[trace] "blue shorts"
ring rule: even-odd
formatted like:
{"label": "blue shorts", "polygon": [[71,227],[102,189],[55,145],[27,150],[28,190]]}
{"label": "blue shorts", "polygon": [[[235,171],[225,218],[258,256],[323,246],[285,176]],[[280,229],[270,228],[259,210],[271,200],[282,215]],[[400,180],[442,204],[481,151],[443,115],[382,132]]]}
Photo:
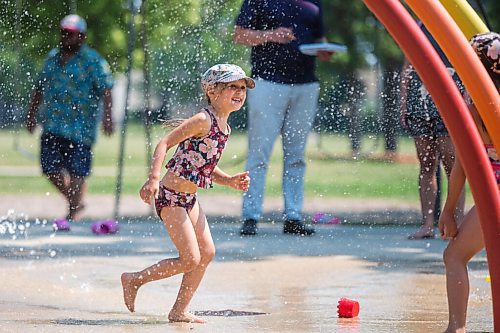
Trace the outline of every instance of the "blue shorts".
{"label": "blue shorts", "polygon": [[90,175],[92,159],[91,147],[80,143],[75,143],[65,138],[49,133],[44,133],[41,138],[40,158],[42,171],[45,175],[59,173],[63,170],[65,170],[71,175],[82,177],[86,177]]}

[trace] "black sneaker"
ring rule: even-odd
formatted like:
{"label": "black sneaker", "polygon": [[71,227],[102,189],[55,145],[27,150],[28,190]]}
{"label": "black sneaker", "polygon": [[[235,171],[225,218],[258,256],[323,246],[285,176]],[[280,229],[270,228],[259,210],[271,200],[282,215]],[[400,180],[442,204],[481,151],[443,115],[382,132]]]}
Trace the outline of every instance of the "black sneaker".
{"label": "black sneaker", "polygon": [[244,222],[242,227],[240,231],[240,235],[245,236],[252,236],[257,234],[257,221],[254,219],[246,219]]}
{"label": "black sneaker", "polygon": [[298,220],[286,220],[284,223],[283,233],[288,234],[306,235],[305,236],[311,235],[315,233],[315,230],[311,227],[309,227],[303,223]]}

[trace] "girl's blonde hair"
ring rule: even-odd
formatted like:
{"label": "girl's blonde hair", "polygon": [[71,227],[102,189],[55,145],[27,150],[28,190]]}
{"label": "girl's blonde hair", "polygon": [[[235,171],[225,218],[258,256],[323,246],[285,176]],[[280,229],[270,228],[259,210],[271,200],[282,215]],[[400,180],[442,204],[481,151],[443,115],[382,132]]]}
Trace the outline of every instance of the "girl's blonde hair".
{"label": "girl's blonde hair", "polygon": [[211,89],[215,89],[220,86],[223,85],[225,85],[225,83],[219,82],[205,86],[203,86],[203,90],[205,94],[205,98],[206,98],[209,105],[211,105],[211,100],[208,94],[208,91]]}
{"label": "girl's blonde hair", "polygon": [[162,120],[161,128],[168,128],[173,129],[179,126],[185,121],[188,120],[185,118],[174,118],[172,119]]}
{"label": "girl's blonde hair", "polygon": [[[166,128],[173,129],[179,126],[185,121],[188,119],[186,118],[173,118],[171,119],[161,120],[162,122],[161,126],[162,128]],[[207,98],[208,105],[211,105],[211,101],[207,91],[210,89],[215,89],[218,85],[219,87],[220,83],[216,83],[214,84],[209,86],[203,87],[203,91],[205,95],[206,100]]]}
{"label": "girl's blonde hair", "polygon": [[[173,129],[179,126],[185,121],[188,119],[186,118],[174,118],[170,119],[160,119],[161,121],[161,127],[164,128]],[[213,85],[205,88],[204,86],[203,91],[205,95],[206,100],[207,98],[208,105],[211,105],[211,101],[209,96],[208,95],[208,89],[213,89],[219,84],[215,84]]]}

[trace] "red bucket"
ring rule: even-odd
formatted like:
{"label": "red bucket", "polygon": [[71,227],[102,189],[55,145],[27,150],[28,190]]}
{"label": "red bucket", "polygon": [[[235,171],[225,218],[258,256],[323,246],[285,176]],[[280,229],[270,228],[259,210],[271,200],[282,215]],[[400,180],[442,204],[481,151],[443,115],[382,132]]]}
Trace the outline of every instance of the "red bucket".
{"label": "red bucket", "polygon": [[359,313],[359,304],[357,301],[345,298],[341,298],[338,302],[338,316],[341,318],[350,318],[357,317]]}

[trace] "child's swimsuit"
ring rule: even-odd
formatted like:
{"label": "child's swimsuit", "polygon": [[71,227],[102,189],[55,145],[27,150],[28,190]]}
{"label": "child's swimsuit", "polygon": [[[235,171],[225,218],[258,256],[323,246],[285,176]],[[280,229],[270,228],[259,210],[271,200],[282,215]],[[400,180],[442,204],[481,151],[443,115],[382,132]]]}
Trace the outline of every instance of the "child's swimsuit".
{"label": "child's swimsuit", "polygon": [[495,148],[492,144],[485,144],[485,148],[490,162],[492,166],[494,174],[496,179],[497,185],[500,185],[500,159]]}
{"label": "child's swimsuit", "polygon": [[222,132],[214,115],[207,109],[204,110],[210,115],[211,121],[211,127],[208,134],[202,137],[195,137],[189,138],[179,144],[176,151],[165,167],[173,173],[178,176],[194,183],[199,187],[207,189],[213,187],[212,182],[211,175],[219,160],[225,147],[229,135]]}
{"label": "child's swimsuit", "polygon": [[196,193],[191,193],[179,192],[169,189],[162,184],[160,184],[158,199],[155,200],[155,208],[158,216],[161,218],[161,210],[165,207],[181,207],[185,208],[188,213],[192,210],[196,202]]}
{"label": "child's swimsuit", "polygon": [[[187,139],[179,144],[176,151],[166,166],[167,170],[173,173],[179,177],[194,183],[199,187],[204,188],[213,188],[211,175],[219,160],[224,149],[230,133],[230,127],[227,135],[221,131],[214,115],[208,109],[204,109],[209,115],[211,119],[211,126],[208,134],[202,137],[192,137]],[[159,197],[155,201],[156,210],[159,216],[163,207],[183,207],[189,212],[193,207],[196,201],[196,193],[191,193],[177,192],[160,185]]]}

